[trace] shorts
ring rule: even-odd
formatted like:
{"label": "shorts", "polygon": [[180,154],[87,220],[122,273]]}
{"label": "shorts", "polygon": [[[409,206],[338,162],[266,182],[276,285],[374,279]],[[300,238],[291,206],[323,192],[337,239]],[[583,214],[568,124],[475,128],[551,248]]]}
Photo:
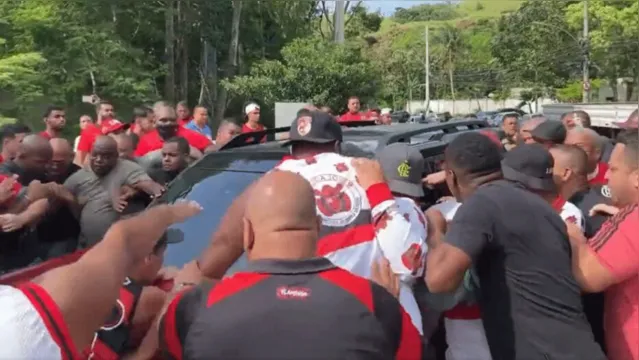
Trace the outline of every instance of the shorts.
{"label": "shorts", "polygon": [[2,339],[2,346],[0,346],[0,359],[39,359],[64,360],[76,358],[76,353],[66,325],[57,306],[43,288],[33,283],[27,283],[17,288],[0,284],[0,339]]}

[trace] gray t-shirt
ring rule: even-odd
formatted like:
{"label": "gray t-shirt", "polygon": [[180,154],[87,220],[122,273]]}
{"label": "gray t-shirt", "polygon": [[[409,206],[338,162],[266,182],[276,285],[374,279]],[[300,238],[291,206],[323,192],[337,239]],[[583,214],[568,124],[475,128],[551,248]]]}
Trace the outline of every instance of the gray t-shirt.
{"label": "gray t-shirt", "polygon": [[80,232],[79,243],[83,246],[90,246],[100,241],[110,226],[120,218],[120,214],[115,211],[112,200],[123,185],[132,185],[142,181],[151,180],[141,167],[132,161],[120,159],[110,173],[103,177],[96,176],[94,172],[88,168],[80,169],[65,181],[64,186],[78,198],[84,198],[86,202],[80,213]]}

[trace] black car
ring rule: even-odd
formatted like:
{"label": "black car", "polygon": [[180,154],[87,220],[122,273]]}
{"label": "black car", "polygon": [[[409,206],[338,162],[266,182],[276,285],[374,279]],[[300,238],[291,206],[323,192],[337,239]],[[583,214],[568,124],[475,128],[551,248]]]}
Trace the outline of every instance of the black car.
{"label": "black car", "polygon": [[[170,184],[166,192],[158,201],[171,203],[179,199],[195,200],[205,209],[198,215],[172,227],[168,233],[170,244],[165,255],[165,265],[179,267],[199,256],[209,243],[211,237],[230,204],[252,183],[264,174],[274,168],[289,151],[283,147],[281,141],[258,142],[264,136],[271,136],[279,132],[287,132],[289,128],[278,128],[256,133],[239,135],[219,151],[208,154],[183,172]],[[398,124],[345,128],[343,132],[344,140],[341,151],[347,156],[362,157],[373,157],[376,151],[389,144],[405,141],[420,150],[427,162],[427,173],[438,171],[443,157],[443,152],[448,142],[457,135],[464,132],[484,129],[490,127],[485,121],[471,120],[439,124]],[[422,203],[431,204],[446,193],[445,189],[428,190]],[[231,268],[231,273],[243,267],[246,262],[242,259]]]}

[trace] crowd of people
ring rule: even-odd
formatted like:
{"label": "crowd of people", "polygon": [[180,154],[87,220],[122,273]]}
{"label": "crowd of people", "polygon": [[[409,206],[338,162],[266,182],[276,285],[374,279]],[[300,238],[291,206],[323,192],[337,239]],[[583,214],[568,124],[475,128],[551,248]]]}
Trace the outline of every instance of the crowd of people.
{"label": "crowd of people", "polygon": [[[372,120],[383,126],[391,123],[388,109],[361,112],[359,98],[350,97],[346,113],[336,118],[328,108],[308,107],[299,111],[282,146],[290,147],[290,155],[236,198],[211,236],[209,248],[180,269],[163,268],[167,228],[199,213],[201,206],[191,201],[145,208],[193,160],[218,149],[239,133],[264,130],[256,103],[245,105],[246,123],[223,121],[213,136],[206,107],[196,106],[192,112],[185,103],[158,102],[151,108],[135,108],[132,122],[116,121],[112,104],[100,102],[95,123],[89,116],[80,117],[81,132],[74,146],[60,136],[66,123],[64,109],[51,106],[44,115],[45,131],[35,134],[22,125],[6,125],[2,130],[0,265],[5,272],[80,249],[86,252],[77,262],[57,268],[19,285],[0,285],[0,333],[6,344],[0,348],[0,359],[154,359],[436,359],[440,349],[433,335],[443,318],[446,360],[581,359],[639,360],[639,207],[639,113],[633,112],[614,141],[595,133],[585,112],[567,113],[559,123],[536,115],[523,122],[506,115],[501,129],[462,133],[447,145],[441,171],[427,174],[423,155],[404,142],[385,146],[372,159],[347,157],[341,153],[342,122]],[[426,209],[422,201],[426,191],[444,186],[451,194]],[[249,266],[233,276],[224,275],[243,253]]]}

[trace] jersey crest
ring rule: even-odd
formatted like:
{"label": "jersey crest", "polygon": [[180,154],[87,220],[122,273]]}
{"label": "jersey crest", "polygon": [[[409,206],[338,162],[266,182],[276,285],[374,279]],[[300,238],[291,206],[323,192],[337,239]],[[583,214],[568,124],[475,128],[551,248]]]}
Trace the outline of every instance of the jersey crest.
{"label": "jersey crest", "polygon": [[350,224],[359,214],[362,209],[362,198],[360,193],[355,186],[354,182],[338,174],[324,174],[311,177],[309,181],[313,187],[318,211],[323,220],[323,224],[330,227],[342,227]]}

